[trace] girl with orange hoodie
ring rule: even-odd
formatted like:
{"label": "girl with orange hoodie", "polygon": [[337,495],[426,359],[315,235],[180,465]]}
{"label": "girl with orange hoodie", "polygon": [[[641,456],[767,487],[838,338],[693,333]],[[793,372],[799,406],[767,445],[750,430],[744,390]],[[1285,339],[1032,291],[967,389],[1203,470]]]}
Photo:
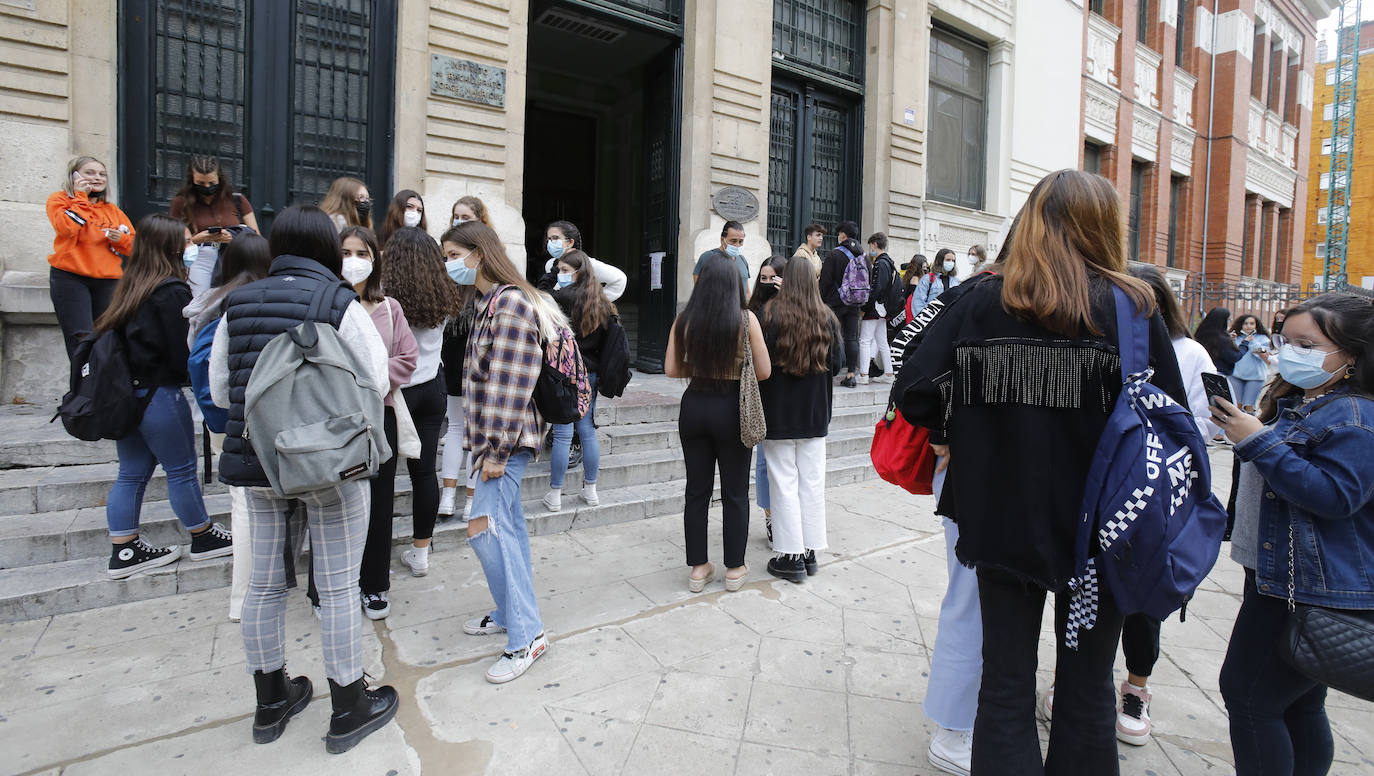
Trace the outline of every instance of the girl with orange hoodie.
{"label": "girl with orange hoodie", "polygon": [[108,174],[104,164],[91,156],[79,156],[69,163],[62,190],[51,195],[46,202],[47,215],[55,231],[54,249],[50,257],[50,295],[70,358],[81,333],[93,331],[93,322],[109,305],[122,271],[123,257],[131,253],[135,231],[127,215],[108,199]]}

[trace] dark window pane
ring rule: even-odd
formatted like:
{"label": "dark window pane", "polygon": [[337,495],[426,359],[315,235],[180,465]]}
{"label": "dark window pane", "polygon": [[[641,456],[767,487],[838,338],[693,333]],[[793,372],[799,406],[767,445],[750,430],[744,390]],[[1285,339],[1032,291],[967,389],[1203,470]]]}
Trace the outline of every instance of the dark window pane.
{"label": "dark window pane", "polygon": [[772,91],[771,99],[769,161],[768,206],[768,239],[775,252],[786,252],[793,248],[802,224],[797,224],[794,211],[797,127],[798,121],[798,96],[793,92]]}
{"label": "dark window pane", "polygon": [[986,95],[987,51],[978,44],[936,27],[932,32],[932,56],[930,85],[927,178],[927,195],[935,200],[977,209],[983,208],[984,182],[984,151],[986,144]]}
{"label": "dark window pane", "polygon": [[863,4],[857,0],[774,0],[773,49],[788,62],[859,85],[863,83],[863,13]]}
{"label": "dark window pane", "polygon": [[1102,15],[1104,11],[1104,0],[1089,0],[1089,10],[1095,14]]}
{"label": "dark window pane", "polygon": [[1083,168],[1085,172],[1096,174],[1101,174],[1101,146],[1094,143],[1089,142],[1084,145],[1084,159]]}
{"label": "dark window pane", "polygon": [[[292,148],[291,195],[296,203],[313,203],[322,200],[335,178],[346,175],[365,179],[367,171],[367,114],[370,64],[368,55],[372,3],[367,0],[299,0],[296,13],[294,57],[295,77]],[[374,196],[386,196],[381,192],[373,192]]]}
{"label": "dark window pane", "polygon": [[162,211],[181,186],[191,154],[217,155],[227,176],[242,192],[249,189],[245,159],[246,116],[245,98],[246,15],[242,3],[231,0],[202,0],[194,3],[156,2],[155,51],[154,133],[143,140],[149,144],[150,170],[148,201]]}
{"label": "dark window pane", "polygon": [[[1181,68],[1185,67],[1185,60],[1188,49],[1188,38],[1186,32],[1188,26],[1189,0],[1177,0],[1178,4],[1176,35],[1176,55],[1175,60],[1176,66]],[[1167,3],[1172,0],[1162,0]]]}
{"label": "dark window pane", "polygon": [[1149,45],[1149,33],[1152,21],[1151,14],[1151,5],[1150,0],[1138,0],[1137,11],[1137,35],[1138,41],[1142,44]]}
{"label": "dark window pane", "polygon": [[1171,179],[1170,192],[1170,211],[1169,216],[1167,266],[1171,268],[1178,267],[1178,254],[1177,245],[1179,218],[1179,209],[1181,205],[1181,194],[1183,186],[1183,179],[1174,175]]}

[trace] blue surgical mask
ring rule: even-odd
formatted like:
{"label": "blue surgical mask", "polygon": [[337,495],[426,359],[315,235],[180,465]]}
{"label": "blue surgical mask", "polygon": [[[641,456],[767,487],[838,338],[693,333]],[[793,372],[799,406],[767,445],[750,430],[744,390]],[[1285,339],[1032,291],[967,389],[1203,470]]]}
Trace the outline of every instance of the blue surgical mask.
{"label": "blue surgical mask", "polygon": [[557,287],[561,288],[569,286],[573,283],[574,279],[572,273],[559,273],[557,277]]}
{"label": "blue surgical mask", "polygon": [[954,261],[944,261],[942,265],[945,273],[949,273],[955,270],[956,264]]}
{"label": "blue surgical mask", "polygon": [[737,258],[741,253],[741,247],[731,244],[725,245],[725,253],[732,258]]}
{"label": "blue surgical mask", "polygon": [[468,286],[475,285],[477,276],[476,268],[467,267],[464,262],[465,256],[449,260],[445,262],[445,267],[448,274],[455,283]]}
{"label": "blue surgical mask", "polygon": [[466,222],[470,220],[459,217],[455,217],[451,219],[451,224],[453,227],[457,227]]}
{"label": "blue surgical mask", "polygon": [[1330,373],[1323,369],[1324,362],[1330,352],[1307,348],[1299,348],[1291,344],[1285,344],[1279,348],[1278,355],[1279,371],[1282,378],[1290,384],[1303,389],[1312,389],[1321,386],[1335,378],[1338,373],[1346,368],[1344,366]]}
{"label": "blue surgical mask", "polygon": [[191,244],[184,249],[182,258],[186,268],[192,266],[198,257],[199,249],[199,245]]}
{"label": "blue surgical mask", "polygon": [[546,244],[547,251],[551,258],[557,259],[563,256],[566,251],[563,239],[549,239]]}

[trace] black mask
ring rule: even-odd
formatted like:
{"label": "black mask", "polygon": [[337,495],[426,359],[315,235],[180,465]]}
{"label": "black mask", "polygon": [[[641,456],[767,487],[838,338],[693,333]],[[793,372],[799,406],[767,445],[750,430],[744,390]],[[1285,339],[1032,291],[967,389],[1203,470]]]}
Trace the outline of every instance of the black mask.
{"label": "black mask", "polygon": [[194,184],[194,188],[199,195],[207,197],[211,197],[219,192],[221,185],[220,183],[210,184],[211,185],[199,184]]}
{"label": "black mask", "polygon": [[370,214],[373,204],[372,200],[362,200],[357,202],[355,206],[359,218],[365,218]]}
{"label": "black mask", "polygon": [[760,282],[757,289],[761,300],[767,302],[774,298],[777,294],[779,290],[777,286],[770,283]]}

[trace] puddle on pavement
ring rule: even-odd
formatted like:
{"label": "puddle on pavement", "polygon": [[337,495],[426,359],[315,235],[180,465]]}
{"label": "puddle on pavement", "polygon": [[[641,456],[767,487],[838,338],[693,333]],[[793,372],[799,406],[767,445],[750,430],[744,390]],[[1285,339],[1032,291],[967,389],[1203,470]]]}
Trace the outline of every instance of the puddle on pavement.
{"label": "puddle on pavement", "polygon": [[454,776],[480,776],[485,773],[493,755],[494,748],[490,741],[478,740],[451,742],[442,740],[434,735],[432,726],[421,710],[417,688],[420,681],[443,667],[435,666],[420,668],[409,665],[400,660],[387,660],[388,655],[397,655],[397,648],[391,637],[389,628],[383,622],[375,622],[375,631],[382,645],[382,659],[386,667],[385,682],[395,687],[401,699],[395,720],[403,732],[406,742],[417,754],[420,760],[422,772],[450,774]]}

